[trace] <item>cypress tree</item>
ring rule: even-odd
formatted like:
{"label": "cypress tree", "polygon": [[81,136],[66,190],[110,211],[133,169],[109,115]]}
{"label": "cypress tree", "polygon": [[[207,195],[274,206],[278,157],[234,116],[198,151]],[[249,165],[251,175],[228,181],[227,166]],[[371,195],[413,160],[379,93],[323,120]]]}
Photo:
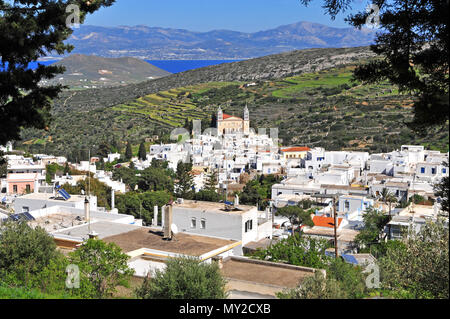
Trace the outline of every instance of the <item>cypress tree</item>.
{"label": "cypress tree", "polygon": [[130,160],[133,156],[131,145],[130,141],[128,141],[126,148],[125,154],[125,158],[126,160]]}
{"label": "cypress tree", "polygon": [[147,155],[145,146],[144,142],[141,142],[140,146],[139,147],[138,156],[140,160],[146,160]]}

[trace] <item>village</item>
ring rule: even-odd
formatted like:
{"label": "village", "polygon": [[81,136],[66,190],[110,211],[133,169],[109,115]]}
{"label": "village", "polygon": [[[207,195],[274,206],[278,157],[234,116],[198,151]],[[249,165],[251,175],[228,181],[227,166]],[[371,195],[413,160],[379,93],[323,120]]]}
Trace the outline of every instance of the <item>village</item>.
{"label": "village", "polygon": [[[384,240],[401,239],[406,230],[417,231],[429,221],[444,218],[448,228],[448,214],[441,209],[441,198],[435,195],[435,185],[448,175],[449,154],[426,149],[418,145],[405,145],[388,153],[371,154],[367,152],[329,151],[319,147],[297,146],[280,146],[276,128],[259,129],[257,133],[251,128],[249,110],[245,108],[242,117],[226,114],[219,108],[217,114],[217,128],[201,131],[194,122],[194,129],[180,138],[176,132],[173,144],[151,144],[145,160],[134,157],[129,162],[117,163],[114,167],[134,167],[141,172],[156,162],[167,162],[167,168],[175,171],[179,162],[191,162],[195,193],[204,189],[207,178],[213,171],[218,175],[215,189],[221,199],[215,202],[178,198],[161,206],[154,206],[151,223],[134,216],[120,213],[115,206],[115,196],[138,190],[138,186],[133,190],[121,180],[114,180],[112,172],[98,169],[96,162],[115,163],[121,158],[121,154],[108,154],[107,158],[90,157],[89,161],[69,164],[66,158],[44,154],[33,154],[32,158],[14,154],[12,143],[0,148],[8,164],[6,177],[0,180],[0,220],[27,221],[32,227],[41,226],[52,236],[59,249],[68,252],[74,250],[90,237],[116,243],[129,257],[128,265],[135,271],[135,277],[143,278],[158,269],[164,269],[165,262],[169,257],[192,256],[206,263],[217,261],[224,276],[227,280],[230,298],[274,298],[277,292],[295,287],[303,278],[324,270],[253,259],[248,256],[298,232],[305,236],[327,240],[333,248],[326,251],[328,255],[338,255],[348,262],[362,267],[377,261],[371,253],[359,253],[354,239],[364,227],[364,215],[369,210],[375,210],[389,216],[390,220],[380,235]],[[271,197],[254,205],[242,204],[238,195],[252,179],[269,175],[278,176],[278,181],[271,186]],[[79,181],[94,178],[111,188],[111,209],[98,206],[97,197],[92,195],[88,189],[82,194],[69,194],[60,185],[76,185]],[[282,208],[299,205],[305,202],[312,203],[311,219],[314,225],[307,225],[276,213]],[[48,183],[47,166],[55,163],[62,166],[66,165],[80,172],[91,172],[83,175],[55,174]]]}

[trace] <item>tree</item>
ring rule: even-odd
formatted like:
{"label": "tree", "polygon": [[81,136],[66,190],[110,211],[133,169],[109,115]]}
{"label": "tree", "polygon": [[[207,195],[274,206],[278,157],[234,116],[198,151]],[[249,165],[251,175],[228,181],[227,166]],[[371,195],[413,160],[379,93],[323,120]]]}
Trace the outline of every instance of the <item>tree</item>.
{"label": "tree", "polygon": [[[414,120],[407,125],[415,131],[425,134],[431,126],[444,125],[449,119],[449,41],[448,37],[449,31],[447,18],[449,7],[449,1],[425,0],[377,0],[372,2],[379,7],[379,25],[382,31],[378,33],[375,42],[371,47],[372,51],[377,54],[377,58],[364,65],[359,66],[354,72],[354,77],[364,83],[374,83],[386,80],[398,87],[401,92],[412,93],[416,98],[414,104]],[[334,19],[338,13],[345,12],[354,0],[323,0],[324,7],[329,15]],[[346,20],[352,25],[358,28],[363,26],[377,13],[369,10],[369,12],[361,12],[349,16]],[[301,0],[306,6],[312,0]]]}
{"label": "tree", "polygon": [[7,172],[7,160],[3,157],[3,153],[1,150],[0,152],[0,178],[6,176]]}
{"label": "tree", "polygon": [[25,222],[7,222],[0,226],[0,276],[1,280],[8,280],[20,286],[28,286],[31,279],[49,264],[51,260],[57,256],[56,246],[52,237],[43,229],[39,227],[32,228]]}
{"label": "tree", "polygon": [[[449,186],[450,188],[449,181],[449,176],[446,176],[441,179],[440,183],[436,184],[434,189],[435,191],[435,196],[440,197],[441,199],[441,211],[446,212],[448,217],[449,211]],[[447,162],[443,164],[447,169],[448,171],[449,165],[448,161]]]}
{"label": "tree", "polygon": [[147,277],[141,287],[136,290],[136,294],[139,298],[148,299],[225,299],[227,295],[225,290],[226,282],[222,276],[218,265],[214,262],[210,264],[202,263],[193,258],[172,258],[166,261],[166,268],[164,271],[156,270],[155,274],[151,278]]}
{"label": "tree", "polygon": [[142,171],[141,170],[141,175],[138,180],[139,189],[143,191],[164,191],[173,192],[174,188],[174,183],[172,178],[167,170],[160,168],[156,168],[151,166]]}
{"label": "tree", "polygon": [[144,141],[143,143],[142,141],[139,147],[138,156],[138,158],[141,160],[145,161],[147,157],[146,149]]}
{"label": "tree", "polygon": [[131,143],[129,140],[127,143],[125,154],[125,158],[127,161],[131,160],[131,159],[133,156],[132,150]]}
{"label": "tree", "polygon": [[449,231],[442,219],[435,222],[427,222],[427,224],[421,227],[419,232],[411,228],[409,232],[402,242],[396,245],[391,245],[387,248],[386,255],[380,259],[381,280],[383,287],[392,291],[400,296],[405,295],[411,298],[449,298]]}
{"label": "tree", "polygon": [[213,111],[211,118],[210,127],[213,128],[217,128],[217,114],[214,112]]}
{"label": "tree", "polygon": [[96,152],[98,156],[102,159],[108,157],[108,155],[111,151],[111,145],[106,141],[102,141],[104,142],[101,142]]}
{"label": "tree", "polygon": [[221,196],[215,191],[209,190],[204,190],[206,189],[202,190],[201,190],[194,195],[194,199],[200,201],[218,202],[221,200]]}
{"label": "tree", "polygon": [[377,249],[377,245],[380,244],[382,232],[384,228],[390,220],[390,216],[385,215],[383,212],[376,210],[372,208],[368,208],[363,216],[364,227],[358,234],[355,239],[356,244],[357,243],[361,250],[368,248],[369,251],[372,245],[373,246]]}
{"label": "tree", "polygon": [[64,169],[63,171],[64,175],[70,174],[71,169],[70,168],[68,162],[66,162],[64,168]]}
{"label": "tree", "polygon": [[277,298],[282,299],[345,299],[345,294],[342,290],[338,281],[334,279],[328,279],[321,271],[316,271],[313,276],[310,276],[303,280],[303,282],[296,288],[288,290],[285,290],[276,294]]}
{"label": "tree", "polygon": [[204,186],[204,190],[206,190],[216,192],[218,183],[218,175],[217,170],[211,170],[211,171],[207,176],[206,182],[205,182]]}
{"label": "tree", "polygon": [[365,276],[360,267],[356,267],[351,264],[347,263],[340,258],[335,259],[333,258],[325,268],[326,275],[320,271],[316,271],[313,276],[309,276],[301,282],[299,287],[276,294],[279,299],[358,299],[362,298],[367,294],[367,290],[365,283]]}
{"label": "tree", "polygon": [[8,141],[20,139],[20,128],[25,127],[32,127],[44,130],[49,124],[51,99],[55,98],[62,89],[61,85],[45,86],[39,85],[40,80],[48,80],[65,71],[64,67],[52,65],[46,66],[40,64],[37,69],[33,71],[28,69],[29,64],[50,53],[55,52],[59,54],[69,53],[74,47],[63,42],[74,32],[66,23],[66,19],[74,12],[66,12],[69,3],[78,6],[80,12],[79,21],[83,23],[87,14],[93,13],[102,7],[111,6],[115,0],[98,0],[94,1],[76,0],[57,0],[53,1],[41,0],[26,0],[10,1],[0,0],[0,141],[0,145],[5,145]]}
{"label": "tree", "polygon": [[106,243],[103,241],[95,239],[89,239],[79,248],[69,255],[70,262],[78,266],[80,270],[80,277],[88,280],[94,287],[91,297],[96,298],[104,298],[112,296],[115,291],[117,286],[128,286],[129,281],[135,270],[130,269],[127,263],[129,256],[122,252],[119,246],[114,243]]}
{"label": "tree", "polygon": [[139,180],[137,176],[136,177],[137,171],[138,170],[128,168],[124,166],[121,166],[121,167],[114,169],[112,179],[116,181],[118,181],[122,180],[122,182],[126,184],[130,189],[130,190],[134,190],[136,185],[137,185]]}
{"label": "tree", "polygon": [[[311,210],[307,210],[307,211],[302,208],[298,206],[286,206],[277,210],[276,214],[279,215],[283,216],[288,217],[292,225],[299,225],[299,227],[303,225],[309,226],[312,227],[314,226],[311,216],[311,214],[315,213]],[[294,232],[294,227],[293,229],[293,234]]]}
{"label": "tree", "polygon": [[89,178],[86,178],[77,182],[75,186],[68,184],[61,185],[69,194],[77,195],[81,195],[83,190],[87,196],[89,189],[91,194],[97,196],[97,203],[99,207],[105,207],[110,210],[111,204],[111,192],[112,188],[108,186],[104,183],[95,178],[91,177],[89,182]]}
{"label": "tree", "polygon": [[262,250],[258,250],[251,256],[254,258],[277,262],[283,262],[294,265],[320,269],[324,269],[329,262],[331,258],[325,255],[325,250],[329,247],[329,243],[324,239],[319,239],[303,236],[301,236],[297,233],[285,239],[283,239],[271,245],[266,249]]}
{"label": "tree", "polygon": [[192,164],[190,160],[188,163],[184,163],[180,160],[177,165],[177,169],[176,174],[177,181],[175,187],[175,192],[178,197],[188,199],[192,199],[195,193],[194,188],[194,182],[192,172]]}

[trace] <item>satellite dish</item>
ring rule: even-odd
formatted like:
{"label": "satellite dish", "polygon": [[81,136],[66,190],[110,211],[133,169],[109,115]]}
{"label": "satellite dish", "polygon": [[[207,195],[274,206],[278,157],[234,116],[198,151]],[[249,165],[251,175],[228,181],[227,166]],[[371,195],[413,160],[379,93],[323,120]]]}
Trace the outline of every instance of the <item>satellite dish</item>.
{"label": "satellite dish", "polygon": [[171,230],[173,234],[177,234],[178,232],[178,226],[177,228],[176,224],[172,224],[171,226]]}

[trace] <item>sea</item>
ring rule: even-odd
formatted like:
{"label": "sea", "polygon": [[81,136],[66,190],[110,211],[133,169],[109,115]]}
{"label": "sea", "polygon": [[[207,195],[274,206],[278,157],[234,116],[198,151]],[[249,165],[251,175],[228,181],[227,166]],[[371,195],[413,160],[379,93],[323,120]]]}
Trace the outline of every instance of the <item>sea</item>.
{"label": "sea", "polygon": [[[235,62],[241,61],[243,60],[144,60],[147,62],[159,68],[171,73],[177,73],[209,66]],[[57,62],[56,60],[45,61],[33,62],[29,64],[29,69],[36,69],[38,66],[38,64],[47,65]],[[0,65],[0,71],[3,69]]]}

